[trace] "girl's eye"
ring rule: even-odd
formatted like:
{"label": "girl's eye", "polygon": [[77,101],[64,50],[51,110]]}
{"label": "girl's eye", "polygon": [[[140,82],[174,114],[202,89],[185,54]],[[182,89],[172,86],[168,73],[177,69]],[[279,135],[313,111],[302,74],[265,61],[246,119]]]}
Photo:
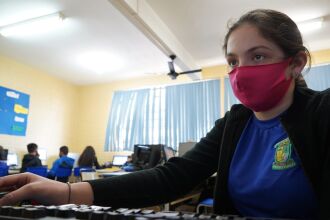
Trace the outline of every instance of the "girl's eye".
{"label": "girl's eye", "polygon": [[265,57],[262,55],[255,55],[254,57],[254,61],[262,61]]}
{"label": "girl's eye", "polygon": [[233,68],[234,67],[238,65],[238,64],[237,60],[228,60],[228,65]]}

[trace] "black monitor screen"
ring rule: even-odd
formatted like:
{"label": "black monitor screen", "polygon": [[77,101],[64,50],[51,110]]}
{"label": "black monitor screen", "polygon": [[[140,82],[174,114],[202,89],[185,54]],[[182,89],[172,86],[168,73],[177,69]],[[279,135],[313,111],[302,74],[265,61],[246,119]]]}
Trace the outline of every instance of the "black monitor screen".
{"label": "black monitor screen", "polygon": [[134,145],[134,151],[133,160],[133,164],[141,168],[142,169],[146,169],[151,168],[155,166],[160,162],[161,154],[161,147],[164,145],[146,145],[148,144],[143,145],[137,144],[139,145]]}
{"label": "black monitor screen", "polygon": [[0,160],[3,161],[7,161],[8,149],[1,149],[0,152]]}
{"label": "black monitor screen", "polygon": [[150,158],[151,152],[151,148],[149,146],[143,145],[136,145],[136,149],[134,150],[135,156],[135,162],[142,165],[148,163]]}

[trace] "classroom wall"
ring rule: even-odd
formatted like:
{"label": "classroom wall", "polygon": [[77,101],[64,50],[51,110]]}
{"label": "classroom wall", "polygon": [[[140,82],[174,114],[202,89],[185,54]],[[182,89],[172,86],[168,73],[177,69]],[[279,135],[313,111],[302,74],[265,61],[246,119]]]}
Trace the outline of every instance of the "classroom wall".
{"label": "classroom wall", "polygon": [[311,52],[312,58],[312,65],[325,64],[329,64],[330,62],[330,49],[326,49],[328,50],[323,50]]}
{"label": "classroom wall", "polygon": [[76,113],[79,110],[77,105],[78,91],[77,87],[66,82],[48,75],[44,72],[7,58],[0,56],[0,85],[9,88],[23,92],[30,95],[30,106],[28,118],[27,132],[25,137],[6,135],[0,134],[0,144],[7,148],[11,151],[19,153],[20,161],[23,155],[27,152],[26,147],[27,143],[34,142],[38,144],[40,148],[47,148],[48,157],[47,164],[51,164],[58,154],[58,148],[62,145],[66,144],[70,146],[75,144],[77,135],[75,127],[77,122]]}

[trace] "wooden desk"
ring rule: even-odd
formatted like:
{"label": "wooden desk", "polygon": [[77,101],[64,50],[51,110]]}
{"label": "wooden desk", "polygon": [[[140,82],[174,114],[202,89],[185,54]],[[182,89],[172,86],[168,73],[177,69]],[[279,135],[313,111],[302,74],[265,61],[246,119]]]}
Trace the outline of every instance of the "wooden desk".
{"label": "wooden desk", "polygon": [[117,167],[111,167],[113,168],[98,169],[97,168],[96,172],[101,173],[109,173],[114,172],[121,171],[121,168]]}
{"label": "wooden desk", "polygon": [[[164,209],[167,211],[170,211],[174,209],[171,207],[175,207],[182,204],[179,203],[186,204],[189,200],[193,200],[197,201],[199,200],[202,193],[204,194],[201,196],[205,196],[205,190],[212,186],[210,186],[211,185],[215,185],[211,183],[214,182],[215,182],[217,174],[218,173],[214,173],[214,174],[205,180],[205,183],[198,186],[191,192],[182,197],[164,205]],[[213,187],[212,187],[212,191],[213,191]]]}
{"label": "wooden desk", "polygon": [[100,170],[96,170],[96,173],[97,171],[99,177],[104,178],[108,177],[124,175],[129,173],[131,172],[127,172],[122,170],[118,167],[111,167],[113,168],[109,168]]}
{"label": "wooden desk", "polygon": [[21,173],[20,172],[20,169],[9,169],[8,171],[8,175],[17,174]]}
{"label": "wooden desk", "polygon": [[118,172],[103,173],[99,174],[99,177],[104,178],[116,176],[119,176],[131,173],[132,172],[120,171],[116,171]]}
{"label": "wooden desk", "polygon": [[197,191],[198,192],[193,192],[186,195],[169,203],[166,203],[164,206],[164,210],[167,211],[171,211],[171,207],[177,205],[181,203],[186,202],[192,199],[199,199],[201,192]]}

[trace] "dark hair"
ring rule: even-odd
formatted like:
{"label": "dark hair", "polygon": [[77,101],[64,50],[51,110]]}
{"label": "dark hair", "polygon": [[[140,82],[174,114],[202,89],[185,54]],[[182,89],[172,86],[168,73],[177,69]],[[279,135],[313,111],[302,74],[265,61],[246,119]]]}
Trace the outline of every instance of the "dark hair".
{"label": "dark hair", "polygon": [[69,151],[68,147],[67,146],[63,146],[61,147],[60,148],[60,152],[61,152],[65,155],[67,155]]}
{"label": "dark hair", "polygon": [[29,153],[32,153],[36,151],[38,147],[37,144],[33,143],[29,143],[27,146],[27,149]]}
{"label": "dark hair", "polygon": [[92,167],[94,164],[96,160],[96,154],[94,148],[91,146],[87,146],[84,150],[80,156],[78,160],[78,166],[82,167],[84,166],[88,167]]}
{"label": "dark hair", "polygon": [[[290,17],[283,13],[274,10],[262,9],[257,9],[249,12],[240,17],[240,19],[229,27],[229,29],[225,37],[223,48],[227,55],[227,46],[228,40],[232,32],[242,25],[245,24],[250,24],[256,27],[264,38],[269,40],[273,42],[281,48],[284,53],[287,57],[294,57],[297,53],[301,51],[305,52],[308,58],[308,68],[310,68],[311,62],[311,56],[309,51],[303,44],[302,36],[296,24]],[[306,83],[303,78],[301,74],[296,78],[296,83],[302,86],[306,86]]]}

